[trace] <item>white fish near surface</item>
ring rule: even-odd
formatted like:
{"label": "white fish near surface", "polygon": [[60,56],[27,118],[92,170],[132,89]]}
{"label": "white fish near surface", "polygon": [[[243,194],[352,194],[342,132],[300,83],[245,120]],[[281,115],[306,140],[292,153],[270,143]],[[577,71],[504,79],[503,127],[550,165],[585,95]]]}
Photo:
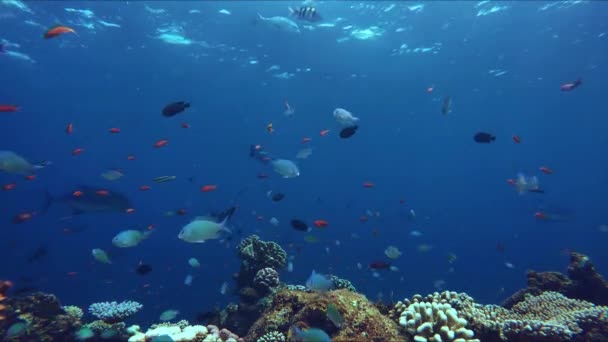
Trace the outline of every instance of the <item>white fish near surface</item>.
{"label": "white fish near surface", "polygon": [[294,33],[300,33],[300,30],[298,24],[292,20],[286,17],[279,16],[269,17],[265,17],[258,13],[258,17],[260,21],[267,25],[278,29],[285,32]]}
{"label": "white fish near surface", "polygon": [[300,173],[299,169],[295,163],[289,160],[281,159],[276,159],[271,162],[274,171],[279,174],[284,178],[292,178],[299,177]]}
{"label": "white fish near surface", "polygon": [[333,113],[333,115],[337,122],[344,126],[348,127],[352,126],[356,126],[359,120],[360,119],[352,115],[352,113],[345,109],[341,108],[336,108]]}
{"label": "white fish near surface", "polygon": [[33,173],[36,169],[40,169],[44,167],[40,165],[34,165],[30,163],[23,157],[11,151],[0,151],[0,170],[8,173],[13,174],[25,175]]}
{"label": "white fish near surface", "polygon": [[186,242],[193,243],[202,243],[208,240],[220,238],[222,233],[233,233],[226,227],[227,217],[221,222],[216,222],[213,218],[203,217],[197,217],[191,222],[182,228],[182,229],[178,235],[178,238]]}

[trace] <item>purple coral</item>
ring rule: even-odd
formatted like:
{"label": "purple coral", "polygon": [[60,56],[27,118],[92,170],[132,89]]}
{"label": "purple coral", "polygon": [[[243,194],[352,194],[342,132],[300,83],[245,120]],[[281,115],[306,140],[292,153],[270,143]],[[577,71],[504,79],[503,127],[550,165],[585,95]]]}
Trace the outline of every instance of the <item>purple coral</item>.
{"label": "purple coral", "polygon": [[254,278],[253,283],[257,288],[262,290],[269,291],[273,288],[279,285],[279,275],[277,271],[269,267],[267,267],[262,269],[257,272]]}
{"label": "purple coral", "polygon": [[104,302],[94,303],[90,305],[89,309],[89,313],[95,316],[99,319],[107,323],[115,323],[124,321],[128,317],[136,313],[143,308],[143,305],[137,302],[133,301],[124,301],[120,303],[114,302]]}

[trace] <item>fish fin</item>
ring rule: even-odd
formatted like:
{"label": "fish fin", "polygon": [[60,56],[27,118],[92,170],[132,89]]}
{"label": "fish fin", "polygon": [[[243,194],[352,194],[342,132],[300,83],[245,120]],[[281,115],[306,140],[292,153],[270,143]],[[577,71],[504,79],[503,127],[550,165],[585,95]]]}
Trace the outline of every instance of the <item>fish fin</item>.
{"label": "fish fin", "polygon": [[73,208],[72,211],[72,215],[79,215],[84,213],[86,211],[80,210],[82,209]]}
{"label": "fish fin", "polygon": [[296,10],[294,8],[290,7],[288,7],[288,9],[290,13],[291,16],[292,14],[292,16],[296,14]]}
{"label": "fish fin", "polygon": [[266,18],[259,13],[257,13],[258,19],[264,21],[262,20],[266,20]]}
{"label": "fish fin", "polygon": [[53,198],[48,189],[45,189],[45,200],[41,213],[44,214],[48,211],[49,207],[51,206],[53,202]]}

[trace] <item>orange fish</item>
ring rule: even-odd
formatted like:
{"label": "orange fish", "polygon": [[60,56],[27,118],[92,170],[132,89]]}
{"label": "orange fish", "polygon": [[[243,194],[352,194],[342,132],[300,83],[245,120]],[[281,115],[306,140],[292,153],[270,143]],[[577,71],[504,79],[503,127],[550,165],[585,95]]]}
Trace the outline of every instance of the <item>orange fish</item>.
{"label": "orange fish", "polygon": [[67,272],[67,275],[70,276],[75,276],[79,273],[77,272],[73,271],[71,272]]}
{"label": "orange fish", "polygon": [[185,128],[186,129],[191,127],[190,124],[183,122],[185,123],[181,123],[181,128]]}
{"label": "orange fish", "polygon": [[157,140],[159,141],[155,142],[154,147],[159,148],[166,146],[168,144],[168,140],[163,139],[161,140]]}
{"label": "orange fish", "polygon": [[26,180],[31,181],[36,179],[36,175],[28,175],[24,177]]}
{"label": "orange fish", "polygon": [[151,187],[147,185],[143,185],[139,187],[139,190],[143,191],[147,191],[151,189]]}
{"label": "orange fish", "polygon": [[0,112],[17,112],[19,108],[17,106],[13,105],[0,105]]}
{"label": "orange fish", "polygon": [[426,90],[427,93],[432,93],[434,90],[434,86],[430,86],[432,87],[428,87]]}
{"label": "orange fish", "polygon": [[542,212],[535,212],[534,217],[539,220],[543,220],[547,219],[547,216]]}
{"label": "orange fish", "polygon": [[127,211],[126,212],[127,214],[131,214],[135,212],[135,209],[133,208],[129,208],[125,210]]}
{"label": "orange fish", "polygon": [[21,212],[14,217],[12,221],[15,225],[16,224],[22,223],[31,219],[32,219],[35,213],[33,212]]}
{"label": "orange fish", "polygon": [[216,185],[205,185],[201,187],[201,192],[209,192],[214,191],[218,188],[217,187]]}
{"label": "orange fish", "polygon": [[266,129],[268,132],[269,133],[273,133],[274,131],[273,125],[272,122],[268,124],[266,128]]}
{"label": "orange fish", "polygon": [[374,183],[370,182],[364,182],[363,185],[364,188],[372,188],[374,187]]}
{"label": "orange fish", "polygon": [[305,144],[311,141],[313,139],[309,137],[304,137],[301,141],[302,144]]}
{"label": "orange fish", "polygon": [[359,219],[360,221],[361,222],[366,222],[368,221],[368,217],[364,215],[362,215],[362,217],[361,215]]}
{"label": "orange fish", "polygon": [[73,123],[70,122],[66,127],[66,132],[69,136],[70,135],[73,133]]}
{"label": "orange fish", "polygon": [[126,158],[130,161],[134,160],[137,158],[133,155],[130,155]]}
{"label": "orange fish", "polygon": [[151,224],[147,226],[147,230],[153,230],[155,228],[156,224]]}
{"label": "orange fish", "polygon": [[259,215],[255,218],[259,221],[260,221],[264,220],[264,216]]}
{"label": "orange fish", "polygon": [[511,185],[516,185],[517,183],[517,181],[513,179],[507,179],[507,183],[509,183]]}
{"label": "orange fish", "polygon": [[120,131],[120,128],[112,127],[114,128],[110,128],[109,131],[110,133],[115,134],[120,133],[121,129]]}
{"label": "orange fish", "polygon": [[514,142],[518,144],[521,143],[521,139],[520,136],[516,135],[513,135],[512,138]]}
{"label": "orange fish", "polygon": [[61,25],[57,25],[57,26],[52,27],[45,32],[43,36],[46,40],[47,39],[53,38],[66,33],[77,33],[72,28],[65,26]]}
{"label": "orange fish", "polygon": [[109,196],[109,191],[107,190],[97,190],[95,193],[99,196]]}
{"label": "orange fish", "polygon": [[16,184],[14,183],[9,183],[11,184],[6,184],[2,187],[3,189],[3,190],[7,191],[12,190],[16,188]]}
{"label": "orange fish", "polygon": [[84,195],[85,194],[81,191],[77,190],[75,191],[71,194],[75,197],[80,197]]}
{"label": "orange fish", "polygon": [[323,228],[327,227],[329,223],[325,220],[319,219],[321,220],[317,220],[313,221],[313,224],[318,228]]}
{"label": "orange fish", "polygon": [[84,153],[84,148],[77,148],[73,150],[72,150],[71,154],[74,156],[81,154],[83,151]]}
{"label": "orange fish", "polygon": [[264,173],[259,173],[257,176],[258,179],[264,179],[268,178],[268,174]]}
{"label": "orange fish", "polygon": [[319,132],[320,136],[326,136],[329,132],[331,130],[326,129]]}
{"label": "orange fish", "polygon": [[553,170],[545,166],[543,166],[539,168],[539,170],[546,174],[553,174]]}

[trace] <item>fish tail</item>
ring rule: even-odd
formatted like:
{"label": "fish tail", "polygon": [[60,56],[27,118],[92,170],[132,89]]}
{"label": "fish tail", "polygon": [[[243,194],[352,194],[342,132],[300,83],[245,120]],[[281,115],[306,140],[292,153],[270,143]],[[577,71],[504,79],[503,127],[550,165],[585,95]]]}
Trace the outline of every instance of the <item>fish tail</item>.
{"label": "fish tail", "polygon": [[45,197],[43,207],[41,210],[41,213],[45,215],[49,208],[52,204],[54,200],[48,189],[45,189]]}

